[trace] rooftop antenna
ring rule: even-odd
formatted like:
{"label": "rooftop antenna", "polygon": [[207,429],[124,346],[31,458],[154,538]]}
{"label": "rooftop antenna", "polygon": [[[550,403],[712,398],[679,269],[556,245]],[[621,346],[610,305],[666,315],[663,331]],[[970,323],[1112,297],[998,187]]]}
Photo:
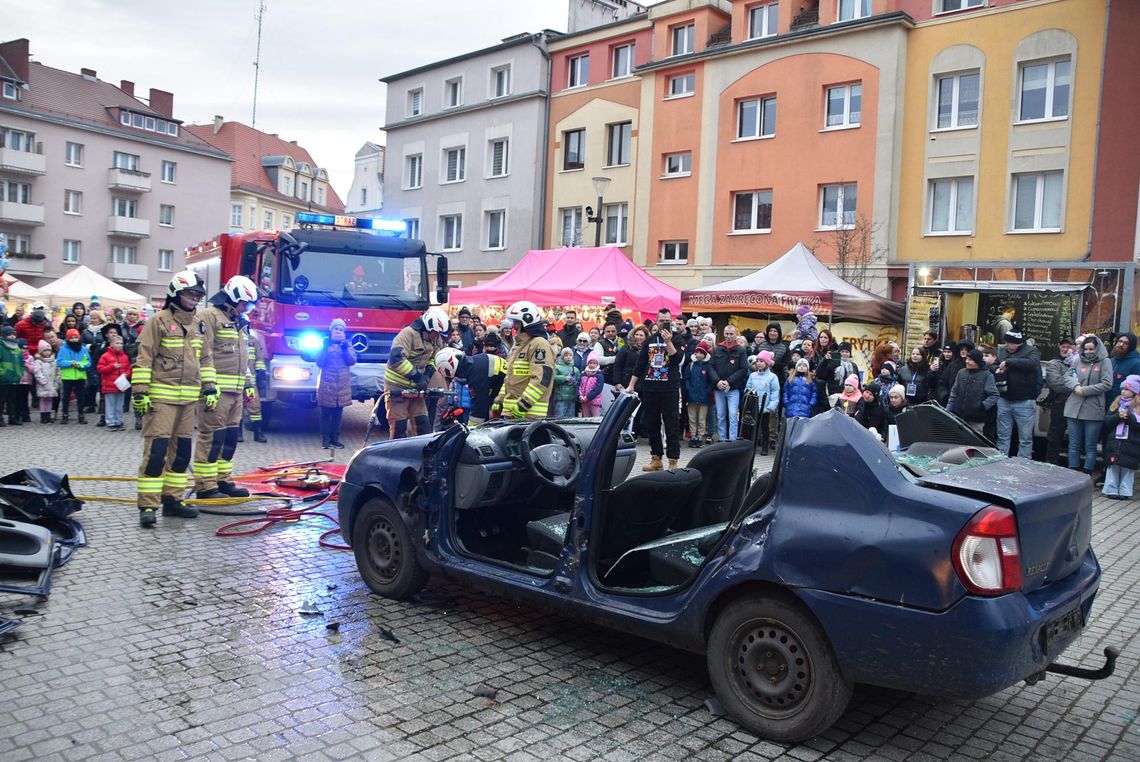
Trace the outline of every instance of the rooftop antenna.
{"label": "rooftop antenna", "polygon": [[256,113],[258,86],[260,67],[260,52],[263,15],[266,7],[264,0],[259,0],[259,10],[257,18],[257,37],[256,56],[254,64],[255,70],[255,80],[254,84],[251,126],[256,127]]}

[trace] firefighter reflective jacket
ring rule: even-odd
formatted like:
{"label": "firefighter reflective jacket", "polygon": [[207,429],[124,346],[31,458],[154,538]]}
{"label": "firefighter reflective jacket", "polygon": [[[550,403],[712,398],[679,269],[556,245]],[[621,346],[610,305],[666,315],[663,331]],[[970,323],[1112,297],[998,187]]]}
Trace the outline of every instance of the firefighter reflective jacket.
{"label": "firefighter reflective jacket", "polygon": [[197,314],[167,307],[147,319],[137,341],[138,352],[132,375],[132,394],[149,394],[152,401],[180,405],[194,404],[198,401],[204,388],[217,386],[210,344],[206,342],[206,328],[202,317]]}
{"label": "firefighter reflective jacket", "polygon": [[392,347],[385,373],[385,389],[413,389],[417,387],[416,374],[425,382],[429,380],[435,369],[427,370],[432,364],[436,352],[443,347],[442,339],[428,340],[422,328],[422,322],[418,318],[413,324],[402,329],[393,341]]}
{"label": "firefighter reflective jacket", "polygon": [[224,393],[242,393],[245,387],[255,385],[249,357],[250,351],[248,332],[248,324],[230,316],[218,305],[211,305],[199,314],[205,326],[207,341],[211,349],[218,390]]}
{"label": "firefighter reflective jacket", "polygon": [[265,372],[267,369],[265,358],[267,353],[262,336],[256,331],[249,330],[248,343],[248,368],[255,373]]}
{"label": "firefighter reflective jacket", "polygon": [[555,365],[554,352],[545,337],[521,333],[507,358],[506,380],[500,393],[503,418],[530,418],[535,419],[547,417],[553,386]]}

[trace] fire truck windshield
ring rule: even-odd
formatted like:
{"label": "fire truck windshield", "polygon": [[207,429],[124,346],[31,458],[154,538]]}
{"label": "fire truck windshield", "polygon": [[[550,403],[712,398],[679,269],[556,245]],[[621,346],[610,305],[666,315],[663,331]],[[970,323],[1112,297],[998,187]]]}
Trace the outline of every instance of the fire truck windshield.
{"label": "fire truck windshield", "polygon": [[367,308],[425,309],[429,306],[425,257],[409,257],[377,256],[373,253],[349,253],[323,250],[309,246],[295,261],[288,257],[281,257],[279,297],[285,302],[300,305],[325,306],[351,306]]}

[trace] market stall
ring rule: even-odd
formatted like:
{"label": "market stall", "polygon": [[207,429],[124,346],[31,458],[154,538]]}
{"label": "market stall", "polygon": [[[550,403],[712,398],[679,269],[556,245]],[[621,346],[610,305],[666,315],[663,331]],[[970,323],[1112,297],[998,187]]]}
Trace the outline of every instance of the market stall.
{"label": "market stall", "polygon": [[6,273],[2,275],[3,284],[0,288],[0,292],[9,308],[16,306],[41,300],[47,301],[47,295],[40,290]]}

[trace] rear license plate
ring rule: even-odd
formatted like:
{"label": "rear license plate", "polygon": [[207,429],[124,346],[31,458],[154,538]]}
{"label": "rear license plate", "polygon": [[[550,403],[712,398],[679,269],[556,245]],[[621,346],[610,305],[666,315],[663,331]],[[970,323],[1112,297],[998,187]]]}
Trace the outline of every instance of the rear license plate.
{"label": "rear license plate", "polygon": [[1041,632],[1042,650],[1048,653],[1050,645],[1060,641],[1068,640],[1070,636],[1082,630],[1085,625],[1082,606],[1078,605],[1067,611],[1046,625]]}

